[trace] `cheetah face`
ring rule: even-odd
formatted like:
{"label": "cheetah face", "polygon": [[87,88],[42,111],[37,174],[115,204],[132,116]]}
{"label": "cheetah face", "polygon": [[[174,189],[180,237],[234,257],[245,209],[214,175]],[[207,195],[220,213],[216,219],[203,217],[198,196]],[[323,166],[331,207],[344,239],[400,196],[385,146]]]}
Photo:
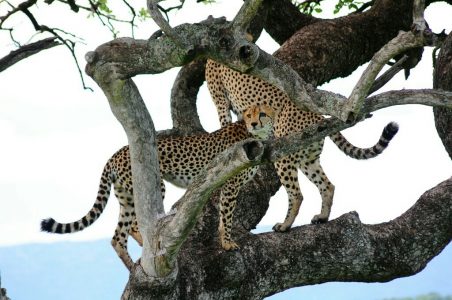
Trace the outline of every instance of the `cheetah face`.
{"label": "cheetah face", "polygon": [[248,108],[243,114],[243,120],[245,123],[248,131],[255,137],[261,139],[266,139],[270,137],[273,132],[273,121],[275,116],[275,112],[270,106],[266,105],[256,105]]}

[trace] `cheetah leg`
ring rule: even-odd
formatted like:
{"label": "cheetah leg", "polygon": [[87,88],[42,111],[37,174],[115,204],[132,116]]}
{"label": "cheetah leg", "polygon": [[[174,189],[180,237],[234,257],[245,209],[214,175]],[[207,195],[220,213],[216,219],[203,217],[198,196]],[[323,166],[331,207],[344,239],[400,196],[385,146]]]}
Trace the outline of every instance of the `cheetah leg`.
{"label": "cheetah leg", "polygon": [[312,218],[311,223],[315,224],[320,223],[324,223],[328,221],[330,214],[333,201],[334,192],[335,186],[331,183],[321,167],[319,157],[313,161],[301,164],[300,167],[301,171],[305,174],[310,181],[316,185],[321,195],[322,199],[322,204],[321,213],[316,215]]}
{"label": "cheetah leg", "polygon": [[143,245],[143,240],[141,235],[139,231],[137,220],[134,212],[133,217],[133,219],[131,229],[130,228],[129,234],[136,240],[140,247],[141,246]]}
{"label": "cheetah leg", "polygon": [[248,182],[255,174],[257,170],[257,167],[253,167],[245,170],[240,173],[226,182],[226,183],[222,188],[221,192],[219,209],[220,213],[219,224],[219,237],[222,248],[226,250],[234,250],[240,247],[233,241],[231,237],[233,214],[236,204],[236,198],[239,192],[240,188]]}
{"label": "cheetah leg", "polygon": [[288,157],[276,162],[275,165],[281,183],[285,188],[289,198],[288,209],[287,214],[283,223],[278,223],[274,225],[273,230],[279,232],[283,232],[289,230],[293,223],[297,215],[303,199],[299,185],[298,180],[298,171],[296,167],[290,162],[294,159],[293,155],[288,156]]}
{"label": "cheetah leg", "polygon": [[112,245],[119,257],[123,262],[128,269],[131,270],[134,264],[128,252],[127,247],[127,241],[129,233],[131,229],[132,223],[132,217],[130,213],[130,208],[124,207],[121,203],[120,210],[120,219],[111,242]]}
{"label": "cheetah leg", "polygon": [[217,110],[217,111],[222,128],[223,127],[232,122],[230,111],[230,105],[229,100],[227,97],[227,91],[224,86],[222,80],[217,73],[220,68],[221,70],[221,65],[209,59],[206,66],[206,75],[207,86]]}
{"label": "cheetah leg", "polygon": [[133,197],[129,192],[122,187],[121,183],[117,183],[114,185],[115,197],[119,200],[120,208],[118,223],[115,233],[112,239],[111,243],[118,255],[130,272],[134,264],[128,252],[127,246],[127,242],[129,234],[131,230],[133,222],[135,218],[134,206]]}

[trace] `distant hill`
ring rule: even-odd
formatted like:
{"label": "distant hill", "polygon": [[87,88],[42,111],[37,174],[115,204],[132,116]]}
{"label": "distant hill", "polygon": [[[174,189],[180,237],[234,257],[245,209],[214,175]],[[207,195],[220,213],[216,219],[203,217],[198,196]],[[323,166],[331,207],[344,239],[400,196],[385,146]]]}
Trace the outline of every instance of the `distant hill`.
{"label": "distant hill", "polygon": [[399,298],[383,299],[386,300],[452,300],[452,296],[442,296],[436,293],[429,293],[431,294],[422,295],[415,297],[411,297]]}
{"label": "distant hill", "polygon": [[[13,300],[45,299],[80,300],[119,299],[123,289],[128,279],[128,273],[111,246],[109,240],[100,240],[87,242],[64,242],[48,244],[34,244],[0,248],[0,270],[2,287],[6,288],[8,296]],[[423,272],[414,276],[395,280],[388,283],[328,283],[320,285],[297,288],[266,298],[270,300],[277,300],[302,299],[306,300],[323,299],[345,300],[372,299],[379,300],[397,297],[413,297],[434,292],[444,296],[452,295],[452,247],[450,244],[440,255],[432,260]],[[133,257],[137,258],[141,251],[135,242],[130,242],[130,250]]]}

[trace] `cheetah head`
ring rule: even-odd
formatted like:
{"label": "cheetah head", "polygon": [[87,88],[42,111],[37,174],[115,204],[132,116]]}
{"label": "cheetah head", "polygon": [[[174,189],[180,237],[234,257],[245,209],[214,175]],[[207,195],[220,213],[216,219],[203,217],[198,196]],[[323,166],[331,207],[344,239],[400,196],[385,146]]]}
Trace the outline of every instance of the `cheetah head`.
{"label": "cheetah head", "polygon": [[273,123],[275,115],[274,110],[270,106],[266,105],[256,105],[248,108],[243,114],[243,120],[245,123],[248,131],[255,137],[261,139],[267,139],[272,135],[273,131]]}

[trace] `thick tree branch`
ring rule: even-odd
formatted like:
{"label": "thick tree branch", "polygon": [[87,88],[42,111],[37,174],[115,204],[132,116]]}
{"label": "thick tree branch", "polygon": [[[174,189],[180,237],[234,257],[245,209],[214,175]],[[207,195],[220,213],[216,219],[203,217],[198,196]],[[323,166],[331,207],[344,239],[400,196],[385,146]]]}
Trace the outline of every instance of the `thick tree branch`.
{"label": "thick tree branch", "polygon": [[240,33],[246,33],[250,25],[250,24],[256,15],[258,10],[261,5],[263,1],[264,0],[245,0],[245,2],[242,6],[240,10],[237,14],[232,23],[232,26]]}
{"label": "thick tree branch", "polygon": [[269,34],[277,43],[282,44],[298,30],[305,26],[322,20],[308,15],[304,14],[289,0],[264,0],[263,6],[264,12],[259,13],[256,17],[253,23],[259,23]]}
{"label": "thick tree branch", "polygon": [[[438,254],[452,240],[452,178],[424,193],[414,206],[401,216],[390,222],[374,225],[362,224],[356,213],[350,213],[322,225],[307,225],[295,228],[287,234],[269,233],[250,235],[244,239],[243,251],[232,254],[228,261],[246,261],[245,269],[231,267],[222,278],[222,284],[227,285],[233,282],[242,282],[243,286],[236,293],[244,299],[259,299],[291,287],[334,281],[384,282],[403,276],[413,275],[422,270],[430,259]],[[220,254],[211,261],[217,261],[221,267],[225,254]]]}
{"label": "thick tree branch", "polygon": [[[314,107],[331,115],[338,113],[333,106],[343,101],[343,97],[332,93],[316,90],[311,86],[305,84],[297,74],[280,62],[248,42],[242,34],[237,34],[230,24],[216,21],[190,25],[181,25],[171,29],[181,42],[174,42],[171,36],[165,35],[145,41],[130,39],[119,39],[98,47],[95,52],[87,53],[87,73],[95,79],[108,98],[114,114],[123,125],[128,137],[131,150],[135,200],[140,231],[145,241],[140,265],[136,266],[133,276],[141,283],[149,282],[151,287],[176,283],[181,269],[177,267],[176,261],[206,202],[210,193],[229,177],[251,162],[239,158],[245,156],[230,156],[232,149],[225,153],[226,157],[218,158],[212,166],[212,170],[204,175],[210,179],[204,182],[198,179],[178,205],[179,210],[175,216],[168,216],[156,227],[157,218],[163,211],[159,185],[159,180],[153,128],[152,122],[136,87],[130,78],[135,75],[158,73],[173,67],[183,65],[198,57],[211,57],[237,70],[259,76],[276,85],[287,86],[291,95],[308,108]],[[365,117],[366,113],[385,106],[410,103],[419,103],[450,107],[452,102],[452,93],[428,90],[403,94],[385,94],[369,98],[358,111],[352,123],[345,123],[336,118],[331,118],[299,134],[266,143],[264,156],[256,158],[253,164],[269,162],[296,151],[302,146],[321,139],[325,136],[350,126]],[[157,278],[172,274],[168,281]]]}
{"label": "thick tree branch", "polygon": [[118,79],[115,64],[100,63],[90,65],[90,75],[102,89],[106,95],[113,113],[124,128],[127,135],[130,151],[132,170],[133,190],[136,215],[143,238],[142,267],[149,276],[158,276],[158,269],[153,263],[152,256],[156,254],[155,239],[156,224],[158,216],[164,214],[164,210],[160,186],[160,176],[155,138],[155,131],[152,120],[140,95],[137,88],[131,79]]}
{"label": "thick tree branch", "polygon": [[186,135],[204,131],[201,125],[198,114],[196,102],[199,89],[204,82],[205,64],[205,59],[198,59],[182,67],[175,80],[171,92],[171,115],[173,122],[173,128],[172,132],[178,135]]}
{"label": "thick tree branch", "polygon": [[[452,33],[450,33],[442,47],[437,62],[434,73],[433,86],[436,88],[452,91]],[[434,107],[435,124],[439,135],[447,152],[452,160],[452,108]]]}
{"label": "thick tree branch", "polygon": [[344,122],[336,118],[325,119],[321,122],[308,127],[302,132],[282,137],[266,143],[266,154],[265,156],[268,160],[273,162],[290,154],[297,152],[300,148],[305,147],[334,133],[345,129],[351,127],[364,118],[370,113],[383,108],[399,105],[414,104],[418,104],[446,108],[452,108],[452,92],[428,89],[426,90],[406,90],[386,92],[368,98],[364,104],[357,118],[352,122]]}
{"label": "thick tree branch", "polygon": [[344,98],[328,97],[329,105],[326,109],[317,103],[319,94],[311,87],[306,85],[304,81],[289,67],[277,59],[261,50],[256,46],[245,39],[234,34],[229,28],[229,24],[216,23],[212,24],[205,24],[201,23],[190,25],[185,24],[174,28],[180,38],[187,44],[193,45],[197,51],[186,50],[179,47],[169,37],[165,36],[147,41],[124,38],[118,39],[100,46],[93,52],[87,53],[86,58],[89,63],[86,73],[91,74],[90,66],[98,61],[111,62],[115,64],[115,71],[118,77],[124,79],[140,74],[148,74],[159,73],[176,66],[181,66],[199,56],[207,56],[227,65],[232,68],[261,78],[279,87],[286,92],[297,105],[305,109],[317,112],[321,114],[337,115],[339,104]]}
{"label": "thick tree branch", "polygon": [[306,225],[294,228],[288,233],[266,233],[255,235],[247,233],[240,238],[241,250],[232,252],[216,251],[212,249],[210,243],[204,239],[193,238],[190,245],[182,250],[179,260],[182,265],[177,278],[168,282],[150,285],[140,280],[136,273],[131,274],[131,278],[122,299],[188,299],[199,299],[204,296],[213,299],[222,299],[227,288],[227,294],[230,298],[251,299],[260,299],[292,287],[335,281],[385,282],[402,276],[415,275],[452,240],[452,177],[423,194],[413,207],[399,217],[387,223],[372,225],[362,224],[357,214],[353,212],[321,225]]}
{"label": "thick tree branch", "polygon": [[[302,109],[338,117],[344,121],[351,120],[355,118],[362,106],[365,98],[368,94],[376,77],[381,69],[391,58],[400,53],[409,49],[426,45],[432,43],[432,37],[431,32],[414,32],[416,33],[409,32],[400,34],[378,52],[374,57],[358,83],[345,103],[341,102],[330,102],[327,112],[323,107],[316,105],[308,92],[306,84],[290,67],[259,49],[255,45],[251,45],[244,41],[240,42],[240,38],[235,34],[230,33],[220,38],[220,48],[233,53],[226,57],[225,53],[210,51],[211,57],[220,62],[224,63],[231,68],[244,72],[248,72],[253,75],[273,84],[286,92],[290,99]],[[240,20],[245,15],[245,11],[254,11],[245,5],[235,19]],[[243,30],[243,22],[236,22],[240,25],[236,30]],[[415,13],[422,9],[422,5],[416,5]],[[228,32],[227,26],[223,30],[223,32]],[[417,16],[417,21],[421,18]],[[214,43],[209,42],[210,46]],[[193,45],[193,43],[184,43],[189,44]]]}
{"label": "thick tree branch", "polygon": [[[352,73],[357,67],[370,60],[377,51],[398,34],[400,30],[408,31],[412,23],[412,7],[413,0],[402,0],[398,1],[386,0],[376,0],[372,8],[365,12],[353,14],[335,19],[317,21],[303,27],[291,36],[274,55],[288,64],[307,82],[316,86],[338,77],[345,77]],[[276,4],[274,9],[278,9]]]}

